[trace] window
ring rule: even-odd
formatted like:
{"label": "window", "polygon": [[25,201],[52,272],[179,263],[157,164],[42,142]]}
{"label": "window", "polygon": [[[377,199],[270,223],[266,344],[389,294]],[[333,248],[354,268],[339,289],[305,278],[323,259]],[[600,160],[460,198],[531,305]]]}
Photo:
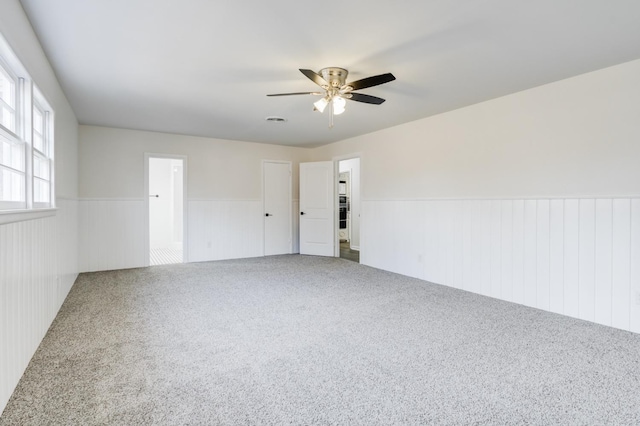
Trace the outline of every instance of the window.
{"label": "window", "polygon": [[20,211],[53,208],[55,203],[54,188],[54,112],[40,90],[36,87],[24,68],[4,39],[0,35],[0,213],[13,213]]}
{"label": "window", "polygon": [[40,93],[38,89],[34,87],[33,108],[32,118],[33,142],[32,150],[33,154],[33,206],[37,208],[40,207],[52,207],[52,198],[53,182],[52,178],[53,168],[53,128],[52,111]]}
{"label": "window", "polygon": [[16,129],[16,113],[17,83],[17,79],[9,74],[8,70],[0,64],[0,124],[6,129],[15,133]]}
{"label": "window", "polygon": [[26,185],[25,167],[24,144],[19,141],[13,140],[0,133],[0,208],[4,209],[19,208],[26,209],[25,183]]}
{"label": "window", "polygon": [[0,61],[0,209],[26,209],[26,172],[25,143],[17,134],[18,130],[18,121],[17,106],[19,82],[18,78],[13,75],[3,61]]}

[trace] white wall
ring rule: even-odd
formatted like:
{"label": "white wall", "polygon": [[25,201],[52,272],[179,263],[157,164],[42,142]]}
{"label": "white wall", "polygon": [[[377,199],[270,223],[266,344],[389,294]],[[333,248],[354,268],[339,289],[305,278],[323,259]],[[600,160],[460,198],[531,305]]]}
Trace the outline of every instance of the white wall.
{"label": "white wall", "polygon": [[78,274],[77,183],[77,121],[35,36],[18,0],[2,0],[0,19],[0,32],[5,38],[55,111],[55,158],[57,206],[58,210],[55,216],[0,225],[0,413],[5,405],[74,282]]}
{"label": "white wall", "polygon": [[446,113],[315,149],[314,159],[319,160],[362,152],[363,199],[467,198],[488,198],[551,197],[640,196],[640,169],[637,165],[640,154],[638,113],[640,102],[640,59],[632,62],[590,73]]}
{"label": "white wall", "polygon": [[[293,198],[297,199],[298,190],[297,165],[312,155],[310,150],[298,148],[139,131],[88,126],[80,126],[80,169],[81,225],[83,230],[81,265],[82,271],[114,269],[144,265],[144,227],[144,152],[188,156],[187,199],[188,261],[199,261],[262,255],[262,159],[293,161]],[[120,228],[128,232],[117,232]]]}
{"label": "white wall", "polygon": [[640,332],[640,215],[638,200],[640,196],[640,119],[640,59],[425,119],[315,149],[315,161],[361,152],[362,208],[361,262],[373,266],[601,323]]}

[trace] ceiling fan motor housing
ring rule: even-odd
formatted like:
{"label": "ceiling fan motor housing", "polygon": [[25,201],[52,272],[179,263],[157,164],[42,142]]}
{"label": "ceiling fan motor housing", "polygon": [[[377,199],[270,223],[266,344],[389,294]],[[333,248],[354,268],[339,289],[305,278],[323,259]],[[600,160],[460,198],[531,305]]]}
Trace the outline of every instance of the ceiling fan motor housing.
{"label": "ceiling fan motor housing", "polygon": [[345,85],[348,72],[346,69],[335,67],[328,67],[320,70],[318,74],[327,82],[331,88],[339,88]]}
{"label": "ceiling fan motor housing", "polygon": [[325,95],[322,99],[314,103],[314,110],[322,112],[327,105],[331,105],[331,114],[332,120],[330,126],[331,128],[333,124],[333,115],[341,114],[344,110],[345,99],[365,103],[379,105],[386,101],[379,97],[358,93],[352,93],[353,91],[375,86],[395,80],[395,76],[390,73],[381,74],[354,81],[346,84],[348,73],[347,69],[336,67],[326,67],[317,72],[310,69],[298,69],[302,74],[319,86],[322,87],[325,93],[319,92],[302,92],[290,93],[270,94],[266,96],[310,95]]}

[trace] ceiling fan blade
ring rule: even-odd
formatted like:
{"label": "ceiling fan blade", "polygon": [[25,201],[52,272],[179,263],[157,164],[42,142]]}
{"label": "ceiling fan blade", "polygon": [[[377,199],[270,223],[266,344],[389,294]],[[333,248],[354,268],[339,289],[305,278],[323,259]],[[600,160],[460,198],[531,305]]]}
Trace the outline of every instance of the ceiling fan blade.
{"label": "ceiling fan blade", "polygon": [[323,78],[318,74],[312,70],[308,69],[300,69],[298,70],[315,83],[320,86],[323,87],[329,86],[329,83]]}
{"label": "ceiling fan blade", "polygon": [[286,93],[272,94],[268,94],[266,95],[270,97],[277,96],[281,96],[300,95],[322,95],[325,93],[317,92],[296,92],[292,93]]}
{"label": "ceiling fan blade", "polygon": [[385,102],[385,99],[369,95],[357,93],[350,93],[351,97],[343,96],[347,99],[353,100],[354,101],[372,104],[379,105]]}
{"label": "ceiling fan blade", "polygon": [[390,82],[396,79],[394,75],[390,73],[385,73],[387,74],[383,74],[366,78],[345,84],[353,88],[352,90],[358,90]]}

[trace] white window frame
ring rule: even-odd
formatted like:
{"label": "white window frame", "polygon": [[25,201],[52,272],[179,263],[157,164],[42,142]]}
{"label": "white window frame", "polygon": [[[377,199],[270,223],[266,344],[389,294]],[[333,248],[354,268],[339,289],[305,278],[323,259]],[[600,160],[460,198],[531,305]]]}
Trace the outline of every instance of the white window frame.
{"label": "white window frame", "polygon": [[[0,171],[8,171],[11,173],[21,176],[25,200],[23,201],[14,201],[0,200],[0,211],[6,211],[20,209],[27,209],[26,190],[26,178],[27,180],[26,170],[20,170],[5,164],[0,164]],[[27,148],[25,142],[19,139],[13,138],[8,135],[4,128],[0,128],[0,136],[9,140],[9,142],[19,146],[22,150],[23,161],[25,161],[26,153]]]}
{"label": "white window frame", "polygon": [[0,123],[0,135],[11,143],[22,147],[22,155],[23,159],[22,170],[17,169],[5,164],[0,164],[0,168],[21,175],[23,180],[24,196],[24,201],[10,201],[0,200],[0,211],[7,210],[28,209],[27,194],[27,171],[26,166],[27,148],[28,144],[25,140],[24,135],[24,126],[22,122],[23,114],[22,115],[23,107],[22,107],[24,96],[25,86],[24,81],[4,59],[3,56],[0,56],[0,64],[1,72],[13,80],[15,88],[15,107],[14,111],[15,119],[14,125],[15,129],[9,129]]}
{"label": "white window frame", "polygon": [[[21,175],[24,180],[24,201],[0,201],[0,224],[21,221],[54,215],[56,211],[55,204],[55,170],[54,155],[55,149],[54,132],[55,114],[50,104],[42,93],[35,85],[32,79],[3,36],[0,33],[0,64],[4,70],[16,84],[15,132],[0,124],[0,134],[12,143],[23,145],[23,167],[24,171],[16,169],[5,164],[0,167]],[[49,164],[49,202],[34,202],[34,187],[36,179],[33,168],[35,155],[41,155]],[[34,148],[33,109],[36,104],[39,109],[48,113],[43,117],[46,123],[43,136],[49,145],[46,153]]]}
{"label": "white window frame", "polygon": [[[34,85],[32,91],[32,110],[37,108],[42,113],[43,119],[43,131],[42,135],[44,152],[35,147],[35,143],[31,143],[31,153],[32,165],[35,164],[35,156],[41,157],[47,163],[48,169],[48,179],[37,177],[35,171],[31,175],[32,181],[32,209],[51,208],[55,208],[55,185],[54,172],[55,168],[54,157],[54,112],[50,105],[46,100],[39,89]],[[35,185],[38,180],[47,182],[49,186],[48,202],[39,202],[35,200]],[[35,141],[35,137],[32,132],[32,141]],[[30,131],[35,132],[33,124]]]}
{"label": "white window frame", "polygon": [[[7,133],[12,134],[17,137],[19,136],[16,134],[19,130],[20,126],[18,122],[21,98],[21,79],[14,73],[12,69],[2,58],[0,55],[0,72],[10,79],[13,80],[16,92],[15,97],[16,104],[14,109],[15,121],[15,128],[16,129],[12,130],[6,127],[0,122],[0,129]],[[6,105],[6,102],[0,99],[0,103],[1,102]]]}

